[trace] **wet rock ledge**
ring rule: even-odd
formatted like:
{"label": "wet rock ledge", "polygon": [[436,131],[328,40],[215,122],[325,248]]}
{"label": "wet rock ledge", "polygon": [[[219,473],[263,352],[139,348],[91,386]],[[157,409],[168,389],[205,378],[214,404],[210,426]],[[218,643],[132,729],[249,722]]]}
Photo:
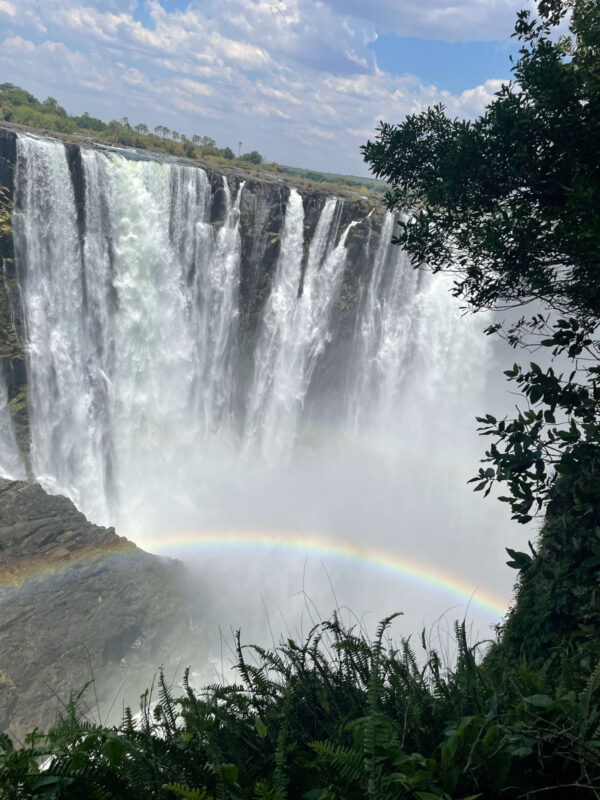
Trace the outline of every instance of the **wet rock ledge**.
{"label": "wet rock ledge", "polygon": [[38,484],[0,479],[0,729],[19,737],[36,726],[47,727],[72,691],[80,689],[93,677],[95,682],[82,697],[89,716],[106,718],[110,705],[118,717],[125,702],[137,705],[137,693],[149,685],[158,666],[178,663],[189,655],[189,611],[181,589],[185,582],[183,565],[145,553],[128,540],[116,535],[113,529],[94,526],[65,497],[48,495]]}

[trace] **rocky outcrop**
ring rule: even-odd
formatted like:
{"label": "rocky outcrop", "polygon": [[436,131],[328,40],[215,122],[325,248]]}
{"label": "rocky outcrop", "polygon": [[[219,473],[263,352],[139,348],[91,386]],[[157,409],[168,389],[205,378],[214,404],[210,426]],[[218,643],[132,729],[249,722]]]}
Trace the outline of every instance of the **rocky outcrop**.
{"label": "rocky outcrop", "polygon": [[0,479],[0,728],[18,736],[37,725],[48,726],[72,692],[81,689],[89,680],[96,680],[82,698],[91,716],[106,715],[111,704],[120,713],[123,701],[136,705],[138,692],[149,685],[157,668],[190,657],[189,611],[182,593],[185,572],[181,564],[149,555],[111,530],[90,524],[66,497],[47,495],[39,485]]}
{"label": "rocky outcrop", "polygon": [[29,436],[27,407],[26,366],[25,355],[22,345],[22,323],[18,285],[15,272],[13,237],[11,233],[10,216],[14,202],[14,166],[16,159],[16,141],[14,132],[0,128],[0,379],[5,381],[15,433],[25,461],[28,461],[29,445]]}

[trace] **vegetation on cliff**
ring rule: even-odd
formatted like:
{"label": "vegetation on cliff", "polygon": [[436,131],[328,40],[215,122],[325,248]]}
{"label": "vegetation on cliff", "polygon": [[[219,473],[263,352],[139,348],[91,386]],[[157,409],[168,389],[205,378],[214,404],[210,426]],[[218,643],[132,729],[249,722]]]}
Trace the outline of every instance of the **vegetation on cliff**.
{"label": "vegetation on cliff", "polygon": [[[214,139],[207,136],[194,135],[191,139],[162,125],[156,126],[153,132],[143,123],[132,126],[127,117],[106,123],[86,112],[80,116],[70,115],[52,96],[41,101],[25,90],[10,83],[2,83],[0,87],[0,119],[22,125],[65,134],[82,134],[101,138],[115,144],[167,153],[181,157],[196,158],[200,156],[215,156],[229,161],[236,160],[232,148],[218,148]],[[251,164],[261,164],[264,158],[257,151],[239,156],[239,161]]]}
{"label": "vegetation on cliff", "polygon": [[0,119],[10,123],[61,134],[100,140],[111,144],[168,154],[177,157],[204,161],[214,167],[223,168],[235,166],[261,173],[289,177],[296,183],[304,181],[354,189],[363,194],[374,192],[381,195],[385,190],[385,183],[371,178],[361,178],[286,166],[267,161],[256,149],[246,153],[241,152],[242,142],[238,142],[238,157],[230,146],[220,148],[210,136],[193,134],[191,138],[158,124],[153,131],[144,123],[132,125],[127,117],[107,123],[87,113],[72,116],[51,97],[41,101],[25,90],[10,83],[2,83],[0,87]]}
{"label": "vegetation on cliff", "polygon": [[[515,31],[522,45],[513,83],[503,88],[481,119],[469,122],[448,119],[439,106],[395,126],[382,124],[377,140],[364,146],[365,157],[377,175],[390,181],[389,206],[407,211],[396,238],[419,264],[456,273],[455,292],[473,310],[532,306],[532,312],[489,328],[521,352],[542,349],[551,365],[516,365],[506,373],[527,404],[512,419],[481,418],[482,433],[492,441],[474,488],[487,494],[496,483],[506,486],[505,501],[518,522],[541,521],[540,541],[527,552],[509,551],[511,566],[519,571],[516,602],[492,646],[470,644],[463,625],[456,628],[457,660],[448,665],[423,637],[419,656],[410,640],[395,646],[386,633],[390,619],[383,622],[374,641],[334,619],[315,628],[304,643],[289,641],[272,650],[255,649],[252,661],[237,643],[237,686],[210,686],[198,695],[185,680],[181,698],[160,677],[156,693],[144,696],[139,719],[127,709],[121,726],[111,728],[79,719],[76,697],[48,736],[34,731],[21,748],[2,737],[0,788],[6,798],[157,797],[341,800],[520,798],[600,798],[600,396],[598,272],[600,265],[600,11],[595,0],[540,0],[538,20],[522,11]],[[568,14],[571,37],[556,37],[556,29]]]}

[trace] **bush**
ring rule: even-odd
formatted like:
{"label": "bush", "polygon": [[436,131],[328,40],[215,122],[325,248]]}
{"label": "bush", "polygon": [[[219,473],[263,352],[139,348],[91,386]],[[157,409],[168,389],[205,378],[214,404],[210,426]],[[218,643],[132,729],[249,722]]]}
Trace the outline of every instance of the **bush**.
{"label": "bush", "polygon": [[102,132],[106,131],[108,127],[106,123],[97,118],[90,116],[86,111],[84,114],[78,117],[72,117],[78,127],[87,130],[92,130],[98,132]]}
{"label": "bush", "polygon": [[[396,648],[386,637],[391,618],[383,621],[373,642],[334,618],[314,628],[303,644],[290,641],[273,650],[256,648],[248,661],[237,637],[237,686],[210,686],[197,693],[184,675],[182,696],[176,698],[161,673],[155,704],[144,694],[139,720],[127,708],[121,725],[111,728],[82,721],[77,710],[82,693],[72,699],[58,723],[46,736],[35,731],[17,751],[8,737],[0,735],[0,795],[20,800],[42,792],[45,798],[107,797],[128,800],[181,797],[247,800],[298,798],[313,800],[436,800],[547,796],[591,798],[600,785],[600,749],[595,732],[600,722],[600,690],[599,642],[595,642],[595,658],[585,665],[573,658],[533,672],[523,664],[503,660],[501,642],[497,648],[494,668],[476,659],[477,646],[469,646],[464,624],[455,626],[458,657],[453,669],[444,668],[438,653],[425,646],[419,659],[407,639]],[[47,766],[39,772],[40,758]]]}
{"label": "bush", "polygon": [[249,153],[244,154],[240,156],[240,160],[248,162],[257,165],[263,163],[263,157],[258,151],[254,150]]}

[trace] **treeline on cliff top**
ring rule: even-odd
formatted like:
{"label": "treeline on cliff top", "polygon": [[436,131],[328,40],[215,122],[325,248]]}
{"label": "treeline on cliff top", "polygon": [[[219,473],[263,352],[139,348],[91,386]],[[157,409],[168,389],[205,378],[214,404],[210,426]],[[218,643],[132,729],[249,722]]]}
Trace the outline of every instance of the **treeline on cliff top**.
{"label": "treeline on cliff top", "polygon": [[25,90],[10,83],[2,83],[0,87],[0,120],[51,132],[95,138],[113,144],[172,155],[181,158],[200,159],[216,166],[235,166],[276,175],[285,175],[297,179],[352,188],[364,193],[373,192],[383,194],[386,188],[385,183],[371,178],[361,178],[286,166],[267,161],[258,151],[241,152],[242,142],[238,143],[238,156],[230,146],[220,148],[210,136],[194,134],[190,138],[163,125],[157,125],[151,130],[145,123],[131,124],[127,117],[107,123],[87,113],[78,116],[70,115],[52,96],[41,101]]}
{"label": "treeline on cliff top", "polygon": [[[597,334],[600,317],[600,12],[596,0],[540,0],[537,19],[520,12],[515,30],[522,47],[511,84],[502,88],[483,116],[471,123],[447,118],[441,107],[408,117],[400,126],[382,125],[376,139],[364,146],[364,155],[376,174],[390,182],[389,207],[413,212],[401,218],[397,238],[418,265],[426,262],[433,271],[451,269],[455,277],[454,293],[472,310],[523,307],[520,319],[490,325],[488,334],[504,336],[520,358],[542,350],[551,366],[517,362],[505,374],[522,398],[513,418],[480,417],[481,431],[491,441],[474,488],[486,495],[496,483],[504,488],[501,498],[518,522],[538,526],[538,539],[522,551],[509,550],[509,566],[517,570],[516,601],[491,642],[470,642],[464,623],[455,627],[456,660],[446,662],[441,644],[409,639],[395,644],[385,619],[373,641],[337,616],[316,626],[304,642],[287,641],[272,649],[236,647],[234,685],[214,685],[196,693],[185,678],[179,693],[160,677],[154,690],[143,697],[140,717],[126,709],[122,724],[111,728],[80,716],[77,696],[73,698],[50,733],[33,732],[23,744],[1,737],[0,790],[6,798],[230,798],[234,800],[463,800],[512,798],[600,798],[600,345]],[[568,24],[570,36],[556,36]]]}

